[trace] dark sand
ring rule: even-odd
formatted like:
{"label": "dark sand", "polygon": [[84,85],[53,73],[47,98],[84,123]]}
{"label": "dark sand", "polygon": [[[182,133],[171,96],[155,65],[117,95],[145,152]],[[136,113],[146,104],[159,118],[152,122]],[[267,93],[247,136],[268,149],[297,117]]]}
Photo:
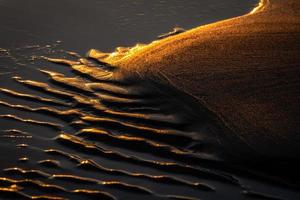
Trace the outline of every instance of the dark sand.
{"label": "dark sand", "polygon": [[201,25],[241,15],[248,12],[255,6],[258,0],[228,0],[224,1],[220,0],[190,0],[186,3],[181,0],[113,0],[109,1],[105,0],[53,0],[49,1],[31,0],[22,1],[18,0],[0,0],[0,47],[9,49],[33,44],[37,44],[41,45],[50,44],[58,40],[63,41],[62,45],[64,49],[84,53],[91,48],[99,48],[106,51],[110,51],[119,46],[131,46],[139,42],[149,42],[153,40],[160,34],[170,31],[173,27],[178,26],[188,29]]}
{"label": "dark sand", "polygon": [[[20,48],[20,57],[13,57],[3,50],[2,55],[12,62],[19,63],[18,70],[11,76],[2,76],[0,92],[1,119],[0,162],[0,199],[174,199],[236,200],[251,199],[277,199],[300,200],[299,188],[298,155],[296,128],[297,105],[299,53],[298,1],[272,1],[266,2],[255,13],[198,28],[142,47],[131,49],[129,55],[124,48],[121,54],[111,54],[106,60],[114,65],[106,64],[98,61],[99,52],[91,51],[89,59],[56,49],[57,45]],[[40,55],[67,59],[41,59]],[[36,56],[27,61],[28,49]]]}

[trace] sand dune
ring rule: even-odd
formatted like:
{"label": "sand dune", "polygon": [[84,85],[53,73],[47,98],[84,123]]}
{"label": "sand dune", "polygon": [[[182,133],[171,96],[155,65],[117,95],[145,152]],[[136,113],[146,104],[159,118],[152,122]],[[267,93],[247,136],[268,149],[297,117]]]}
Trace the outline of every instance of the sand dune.
{"label": "sand dune", "polygon": [[[260,6],[247,15],[195,28],[179,35],[155,42],[131,53],[120,59],[112,59],[107,61],[122,68],[122,70],[132,73],[136,71],[145,78],[154,78],[160,82],[159,74],[163,75],[173,86],[187,93],[192,96],[214,113],[224,126],[229,129],[230,138],[229,146],[233,152],[239,154],[243,157],[260,154],[267,157],[273,157],[285,159],[290,158],[299,158],[299,112],[300,38],[300,3],[296,0],[267,0],[261,2]],[[245,147],[243,155],[240,147]],[[220,139],[225,137],[221,134]]]}
{"label": "sand dune", "polygon": [[[0,88],[1,126],[0,152],[5,156],[0,156],[0,199],[166,199],[186,200],[197,199],[276,199],[299,200],[299,168],[296,162],[299,157],[299,140],[297,119],[298,115],[299,85],[299,5],[297,1],[275,1],[264,1],[251,13],[244,16],[204,26],[145,45],[139,45],[132,49],[119,49],[119,53],[107,54],[91,51],[88,57],[81,57],[74,52],[56,51],[56,46],[43,49],[53,57],[53,52],[64,58],[46,58],[40,45],[32,48],[34,56],[28,60],[25,53],[22,58],[27,61],[21,74],[5,78]],[[21,63],[8,52],[5,56],[14,62]]]}

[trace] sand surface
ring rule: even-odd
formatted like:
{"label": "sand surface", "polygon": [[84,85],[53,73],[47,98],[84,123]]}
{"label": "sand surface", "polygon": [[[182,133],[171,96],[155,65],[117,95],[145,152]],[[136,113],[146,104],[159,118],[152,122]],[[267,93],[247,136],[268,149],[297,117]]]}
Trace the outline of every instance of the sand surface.
{"label": "sand surface", "polygon": [[125,71],[133,72],[138,71],[139,75],[147,78],[162,79],[155,76],[164,76],[172,86],[192,96],[214,113],[230,131],[233,137],[230,144],[225,144],[238,154],[242,154],[240,143],[244,143],[245,151],[251,151],[241,156],[246,158],[252,154],[279,159],[299,158],[300,137],[299,132],[299,110],[300,38],[300,2],[295,0],[271,0],[262,2],[261,6],[247,15],[195,28],[185,33],[152,43],[121,58],[108,60],[115,65],[120,66]]}
{"label": "sand surface", "polygon": [[0,48],[1,58],[19,67],[13,73],[1,71],[0,104],[1,137],[0,142],[0,199],[136,199],[164,199],[187,200],[195,199],[216,200],[281,199],[300,200],[299,185],[298,146],[299,142],[297,118],[298,114],[299,82],[299,3],[295,1],[275,1],[265,1],[251,14],[200,27],[147,45],[139,45],[134,48],[118,48],[119,53],[107,54],[92,49],[87,57],[59,49],[59,44],[27,46],[12,51]]}

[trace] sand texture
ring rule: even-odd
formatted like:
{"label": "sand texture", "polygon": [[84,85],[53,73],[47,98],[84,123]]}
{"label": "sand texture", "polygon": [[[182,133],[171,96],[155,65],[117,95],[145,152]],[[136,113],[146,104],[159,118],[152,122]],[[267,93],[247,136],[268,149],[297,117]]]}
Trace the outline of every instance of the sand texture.
{"label": "sand texture", "polygon": [[299,132],[299,111],[300,39],[300,2],[296,0],[271,0],[262,2],[262,6],[247,15],[199,27],[178,35],[148,45],[121,59],[111,61],[112,63],[132,73],[136,71],[145,78],[152,78],[161,80],[161,76],[165,77],[174,87],[192,96],[214,113],[230,131],[234,139],[231,147],[235,153],[240,154],[240,142],[247,146],[252,153],[268,157],[285,159],[292,158],[299,158],[300,139]]}
{"label": "sand texture", "polygon": [[300,177],[298,164],[299,156],[298,118],[300,45],[299,6],[298,1],[264,1],[250,14],[200,27],[156,41],[148,45],[138,45],[133,48],[120,48],[113,55],[91,50],[87,56],[59,49],[59,44],[27,46],[17,49],[0,49],[0,57],[13,66],[18,64],[18,70],[11,72],[1,72],[0,95],[0,199],[83,199],[125,200],[129,199],[212,200],[252,200],[299,200]]}

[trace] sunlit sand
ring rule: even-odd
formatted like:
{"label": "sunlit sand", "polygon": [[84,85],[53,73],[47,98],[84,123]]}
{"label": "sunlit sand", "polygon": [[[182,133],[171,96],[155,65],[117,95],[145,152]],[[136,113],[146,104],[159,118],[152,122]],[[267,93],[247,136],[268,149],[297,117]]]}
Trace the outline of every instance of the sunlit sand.
{"label": "sunlit sand", "polygon": [[[34,54],[27,62],[37,68],[28,68],[7,50],[0,49],[1,53],[28,70],[7,78],[0,88],[0,106],[5,108],[5,112],[0,113],[1,131],[0,150],[4,156],[0,156],[0,198],[17,199],[101,199],[109,200],[124,199],[165,199],[184,200],[207,199],[217,200],[222,199],[238,200],[257,199],[299,199],[299,141],[298,127],[299,106],[300,3],[296,0],[262,0],[252,11],[242,16],[198,27],[191,30],[175,29],[148,44],[138,44],[133,47],[118,47],[114,53],[106,53],[92,48],[84,58],[77,53],[68,51],[56,51],[57,44],[45,48],[38,45],[34,48]],[[46,48],[47,55],[40,53]]]}
{"label": "sunlit sand", "polygon": [[[138,72],[140,76],[158,81],[165,80],[174,87],[191,95],[215,114],[227,128],[231,130],[233,136],[251,150],[268,157],[299,158],[299,145],[300,139],[297,133],[298,100],[299,78],[300,47],[299,42],[300,21],[299,2],[295,0],[284,1],[280,0],[264,0],[251,12],[247,15],[203,26],[199,27],[178,35],[154,42],[124,56],[119,59],[104,60],[119,67],[124,71],[131,73]],[[235,152],[238,148],[241,154],[240,147],[234,149],[234,142],[230,146]]]}

